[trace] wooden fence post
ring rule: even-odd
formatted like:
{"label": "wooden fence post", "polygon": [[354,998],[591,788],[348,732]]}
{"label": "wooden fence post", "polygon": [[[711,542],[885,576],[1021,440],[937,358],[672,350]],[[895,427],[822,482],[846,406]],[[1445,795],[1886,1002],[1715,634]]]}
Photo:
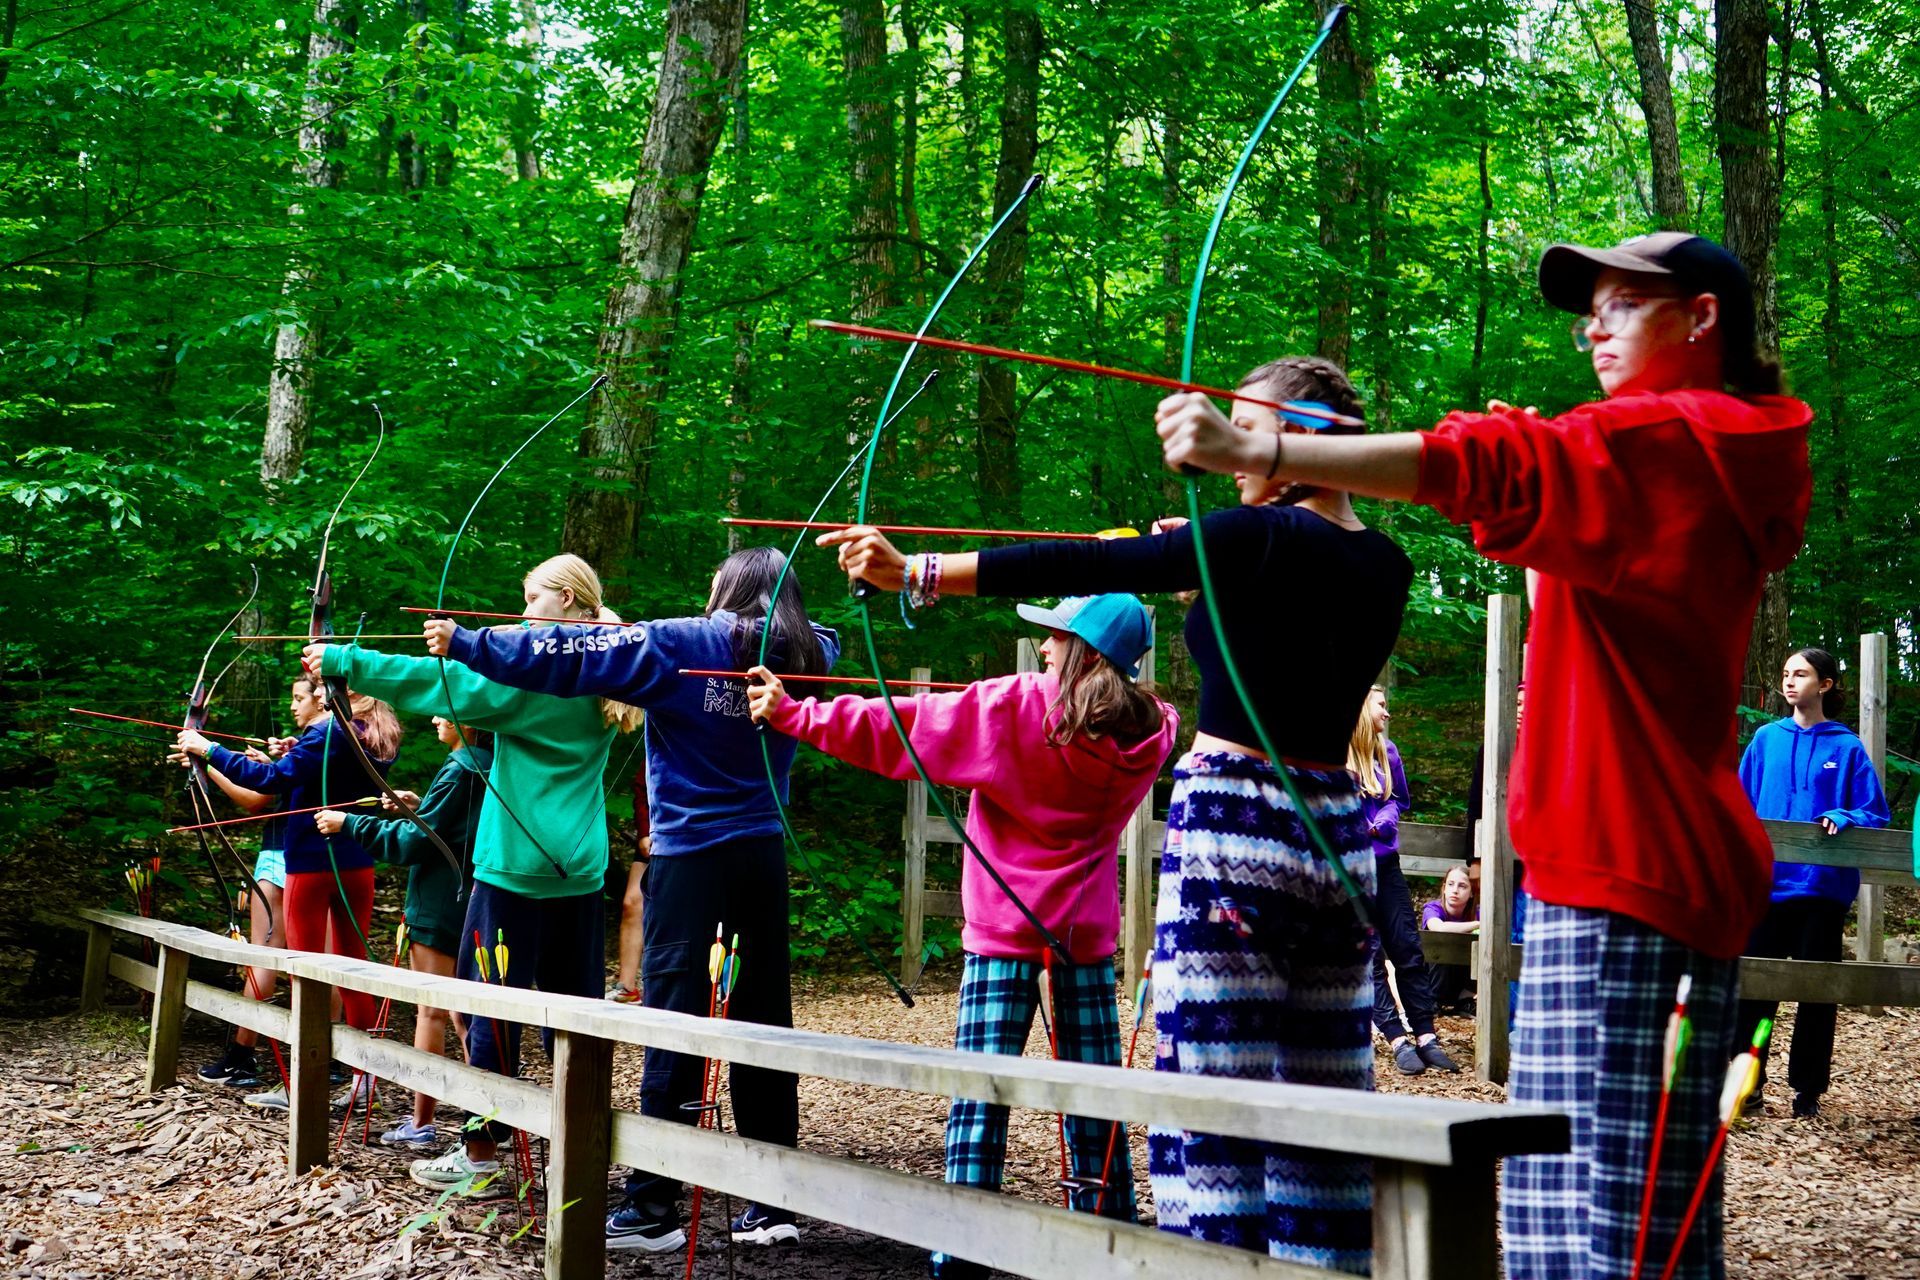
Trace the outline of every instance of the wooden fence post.
{"label": "wooden fence post", "polygon": [[[1888,646],[1886,633],[1870,633],[1861,636],[1859,683],[1859,733],[1884,788],[1886,775]],[[1858,891],[1855,960],[1879,962],[1884,959],[1884,886],[1863,884]],[[1878,1006],[1868,1010],[1876,1015],[1884,1011]]]}
{"label": "wooden fence post", "polygon": [[107,925],[89,921],[85,923],[87,942],[78,1009],[84,1013],[97,1011],[103,1007],[112,951],[113,932]]}
{"label": "wooden fence post", "polygon": [[1374,1171],[1374,1251],[1371,1274],[1377,1280],[1477,1280],[1498,1275],[1496,1240],[1497,1204],[1493,1163],[1489,1161],[1467,1162],[1448,1168],[1376,1159]]}
{"label": "wooden fence post", "polygon": [[607,1179],[611,1137],[613,1043],[571,1032],[555,1031],[544,1273],[553,1280],[597,1280],[606,1273],[605,1231]]}
{"label": "wooden fence post", "polygon": [[[906,783],[906,808],[902,826],[905,851],[902,884],[902,951],[900,963],[901,985],[911,988],[921,975],[924,941],[925,896],[928,814],[927,785],[916,776]],[[931,668],[914,666],[909,677],[915,681],[931,680]]]}
{"label": "wooden fence post", "polygon": [[[1122,894],[1122,969],[1119,976],[1122,990],[1133,991],[1152,950],[1154,930],[1153,896],[1160,851],[1151,840],[1154,800],[1151,789],[1122,832],[1121,849],[1124,859]],[[1141,659],[1139,681],[1144,685],[1155,681],[1156,649],[1150,647]],[[1150,619],[1155,612],[1150,605],[1148,611]]]}
{"label": "wooden fence post", "polygon": [[144,1091],[151,1093],[173,1086],[177,1077],[180,1039],[185,1010],[185,996],[190,958],[186,952],[163,945],[159,950],[158,963],[150,1024],[150,1038]]}
{"label": "wooden fence post", "polygon": [[332,1056],[332,986],[319,980],[291,975],[291,1038],[289,1044],[289,1171],[294,1177],[328,1161],[330,1151],[329,1066]]}
{"label": "wooden fence post", "polygon": [[1477,940],[1478,974],[1475,1059],[1476,1077],[1482,1080],[1504,1084],[1508,1070],[1509,981],[1518,976],[1510,952],[1514,855],[1508,828],[1508,775],[1517,735],[1518,691],[1522,653],[1521,601],[1517,596],[1501,594],[1488,598],[1488,642],[1484,699],[1482,820],[1476,825],[1475,852],[1481,862],[1480,930]]}

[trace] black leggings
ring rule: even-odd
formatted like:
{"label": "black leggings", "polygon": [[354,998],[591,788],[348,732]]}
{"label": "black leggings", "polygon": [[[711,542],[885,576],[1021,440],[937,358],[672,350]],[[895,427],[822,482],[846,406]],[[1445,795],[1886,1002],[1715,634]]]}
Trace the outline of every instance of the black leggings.
{"label": "black leggings", "polygon": [[[1372,958],[1375,1025],[1390,1041],[1411,1031],[1415,1037],[1435,1032],[1435,1003],[1431,971],[1425,959],[1409,889],[1397,854],[1376,857],[1377,888],[1372,911],[1378,939]],[[1386,972],[1385,961],[1395,964],[1395,980],[1406,1015],[1403,1025]]]}
{"label": "black leggings", "polygon": [[[1773,903],[1748,944],[1746,955],[1814,961],[1841,960],[1844,923],[1851,904],[1807,896]],[[1794,1092],[1818,1096],[1828,1091],[1836,1026],[1836,1005],[1799,1002],[1788,1067],[1788,1084]],[[1778,1003],[1743,1000],[1738,1005],[1734,1050],[1744,1053],[1761,1018],[1776,1015]],[[1766,1080],[1766,1058],[1761,1063],[1761,1086]]]}
{"label": "black leggings", "polygon": [[[737,839],[693,854],[653,857],[645,870],[641,987],[644,1006],[702,1016],[707,1013],[711,986],[707,964],[716,924],[722,924],[728,944],[738,933],[740,974],[728,1014],[731,1020],[792,1027],[787,868],[780,836]],[[798,1122],[797,1076],[789,1073],[736,1065],[729,1068],[732,1110],[740,1135],[787,1147],[797,1146]],[[640,1112],[648,1116],[694,1125],[699,1113],[683,1106],[700,1100],[702,1058],[651,1048],[645,1050]],[[680,1182],[636,1169],[626,1181],[627,1196],[638,1202],[671,1208],[680,1199]]]}

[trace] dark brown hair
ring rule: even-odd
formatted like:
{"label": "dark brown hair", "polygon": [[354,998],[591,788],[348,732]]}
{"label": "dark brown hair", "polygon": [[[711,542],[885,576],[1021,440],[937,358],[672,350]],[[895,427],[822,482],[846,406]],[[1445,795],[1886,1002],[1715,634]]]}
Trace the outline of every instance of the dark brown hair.
{"label": "dark brown hair", "polygon": [[1804,657],[1820,681],[1831,681],[1830,687],[1822,693],[1822,713],[1828,720],[1839,720],[1845,708],[1845,694],[1838,661],[1832,654],[1821,648],[1809,647],[1795,650],[1789,657]]}
{"label": "dark brown hair", "polygon": [[1046,736],[1049,746],[1064,746],[1079,735],[1104,736],[1129,745],[1160,731],[1165,713],[1159,700],[1076,634],[1055,633],[1065,644],[1059,667],[1060,694],[1051,708]]}
{"label": "dark brown hair", "polygon": [[[1331,435],[1361,434],[1365,432],[1364,409],[1359,394],[1343,370],[1334,362],[1321,357],[1293,356],[1273,360],[1250,371],[1239,383],[1238,390],[1259,393],[1262,397],[1280,401],[1315,401],[1326,405],[1336,412],[1358,420],[1362,425],[1329,424],[1319,433]],[[1291,484],[1272,499],[1273,505],[1286,506],[1298,503],[1317,491],[1316,485]]]}

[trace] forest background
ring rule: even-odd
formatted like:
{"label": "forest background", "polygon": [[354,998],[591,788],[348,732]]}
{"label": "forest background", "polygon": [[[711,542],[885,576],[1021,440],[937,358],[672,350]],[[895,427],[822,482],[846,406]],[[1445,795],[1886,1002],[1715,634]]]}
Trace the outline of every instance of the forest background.
{"label": "forest background", "polygon": [[[303,633],[322,527],[387,422],[386,446],[345,507],[331,553],[342,630],[412,631],[399,606],[432,604],[456,524],[497,466],[600,373],[609,386],[533,443],[487,495],[451,562],[448,605],[517,611],[520,575],[561,548],[595,562],[625,617],[694,614],[731,539],[722,515],[804,517],[866,434],[899,350],[863,349],[805,325],[821,316],[913,328],[967,250],[1033,173],[1048,180],[954,294],[936,332],[1164,373],[1177,372],[1186,290],[1201,232],[1241,143],[1324,15],[1312,4],[942,0],[676,0],[668,7],[589,0],[0,1],[0,878],[0,941],[14,960],[45,906],[126,899],[125,861],[163,853],[163,913],[218,924],[225,915],[192,846],[159,833],[186,814],[178,773],[153,745],[87,731],[63,710],[76,705],[177,722],[201,654],[259,570],[264,587],[242,630]],[[1413,429],[1493,396],[1555,413],[1594,395],[1590,369],[1532,283],[1541,247],[1679,226],[1722,239],[1746,261],[1797,391],[1814,405],[1815,504],[1805,551],[1766,596],[1748,669],[1749,726],[1780,710],[1772,683],[1791,646],[1823,644],[1856,669],[1862,631],[1892,636],[1890,783],[1909,823],[1920,747],[1919,180],[1920,6],[1909,0],[1360,1],[1273,128],[1226,223],[1201,320],[1197,377],[1219,384],[1276,355],[1319,351],[1351,368],[1377,430]],[[884,437],[870,514],[898,522],[1062,529],[1141,528],[1180,504],[1150,432],[1150,388],[927,354],[947,374]],[[1421,567],[1396,663],[1395,724],[1423,819],[1460,814],[1477,742],[1485,596],[1521,586],[1428,510],[1362,505]],[[829,891],[795,870],[796,948],[812,958],[844,958],[848,933],[897,947],[901,789],[803,752],[794,780],[796,822]],[[956,602],[922,614],[913,632],[879,614],[886,668],[961,680],[1009,670],[1018,621],[1002,606]],[[211,723],[237,733],[283,732],[292,645],[243,659],[219,687]],[[853,637],[855,614],[828,556],[808,547],[796,568],[817,618]],[[1194,691],[1174,600],[1159,600],[1162,684],[1190,713]],[[439,749],[416,723],[393,776],[419,789]],[[628,817],[629,742],[609,765],[609,808]],[[1301,600],[1337,629],[1339,599]],[[852,515],[850,484],[821,513]]]}

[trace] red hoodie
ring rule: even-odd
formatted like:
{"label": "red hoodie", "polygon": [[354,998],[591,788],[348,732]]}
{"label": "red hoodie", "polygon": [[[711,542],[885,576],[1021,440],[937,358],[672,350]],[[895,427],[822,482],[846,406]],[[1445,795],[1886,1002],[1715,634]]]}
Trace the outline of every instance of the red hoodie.
{"label": "red hoodie", "polygon": [[1768,904],[1771,846],[1737,777],[1736,713],[1750,630],[1766,574],[1786,568],[1801,544],[1810,502],[1806,404],[1786,397],[1740,398],[1709,390],[1621,396],[1548,420],[1516,411],[1451,415],[1424,438],[1417,500],[1472,528],[1475,545],[1486,557],[1539,571],[1526,659],[1527,705],[1512,770],[1510,829],[1530,894],[1550,903],[1619,912],[1716,958],[1739,956]]}

